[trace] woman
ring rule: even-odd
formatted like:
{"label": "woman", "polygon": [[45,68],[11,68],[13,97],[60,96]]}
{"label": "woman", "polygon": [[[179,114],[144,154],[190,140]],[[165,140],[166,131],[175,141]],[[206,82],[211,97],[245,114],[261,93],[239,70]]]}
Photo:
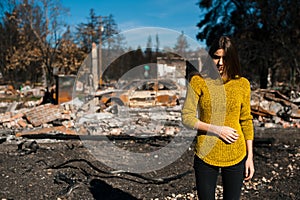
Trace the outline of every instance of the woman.
{"label": "woman", "polygon": [[[236,50],[229,37],[223,36],[214,42],[209,51],[209,54],[215,66],[205,69],[201,73],[191,73],[186,99],[182,111],[182,121],[185,126],[198,130],[197,141],[195,147],[194,166],[198,198],[206,200],[211,199],[215,199],[215,190],[219,171],[221,172],[223,188],[223,198],[232,200],[240,198],[241,188],[244,180],[250,180],[254,174],[253,151],[253,141],[254,135],[251,111],[250,106],[250,83],[246,78],[241,77],[240,64]],[[218,78],[213,69],[217,69]]]}

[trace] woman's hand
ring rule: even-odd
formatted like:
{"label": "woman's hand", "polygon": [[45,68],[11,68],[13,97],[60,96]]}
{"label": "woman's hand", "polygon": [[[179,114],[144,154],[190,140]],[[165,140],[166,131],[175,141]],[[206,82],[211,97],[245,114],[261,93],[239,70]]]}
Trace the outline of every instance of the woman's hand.
{"label": "woman's hand", "polygon": [[249,155],[245,163],[245,176],[244,180],[246,180],[246,181],[251,179],[253,176],[255,171],[254,166],[253,158],[250,156],[249,158]]}
{"label": "woman's hand", "polygon": [[253,156],[253,140],[246,140],[247,155],[247,159],[245,163],[245,179],[243,180],[250,180],[253,176],[255,171],[254,167]]}
{"label": "woman's hand", "polygon": [[226,126],[213,126],[212,129],[213,133],[214,132],[222,139],[226,142],[230,144],[236,142],[239,137],[239,135],[236,130],[230,127]]}

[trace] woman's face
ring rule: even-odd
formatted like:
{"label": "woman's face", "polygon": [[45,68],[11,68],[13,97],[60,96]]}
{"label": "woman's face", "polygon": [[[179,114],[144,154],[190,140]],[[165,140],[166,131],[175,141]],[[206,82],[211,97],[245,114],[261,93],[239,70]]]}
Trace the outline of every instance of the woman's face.
{"label": "woman's face", "polygon": [[224,49],[218,49],[213,55],[212,57],[213,61],[217,67],[220,74],[222,77],[224,70],[224,63],[225,53]]}

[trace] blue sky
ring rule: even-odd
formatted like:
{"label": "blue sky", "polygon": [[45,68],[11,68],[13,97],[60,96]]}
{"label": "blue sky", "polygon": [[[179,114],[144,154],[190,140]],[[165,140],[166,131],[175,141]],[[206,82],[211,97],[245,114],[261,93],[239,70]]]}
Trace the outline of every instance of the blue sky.
{"label": "blue sky", "polygon": [[61,0],[64,7],[69,8],[70,10],[70,14],[66,19],[71,26],[74,26],[82,22],[86,22],[91,8],[95,10],[96,15],[106,16],[112,13],[120,31],[127,31],[135,28],[148,27],[158,27],[170,29],[180,32],[183,31],[185,35],[196,41],[196,35],[198,31],[196,26],[200,19],[201,15],[200,10],[197,5],[198,0],[126,0],[89,0],[83,1],[65,0]]}

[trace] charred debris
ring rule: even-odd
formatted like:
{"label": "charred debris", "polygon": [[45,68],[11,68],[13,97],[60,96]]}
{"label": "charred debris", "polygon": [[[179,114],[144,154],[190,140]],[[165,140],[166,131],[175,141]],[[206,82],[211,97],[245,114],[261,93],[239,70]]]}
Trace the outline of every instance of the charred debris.
{"label": "charred debris", "polygon": [[[6,132],[12,133],[13,137],[26,137],[41,138],[55,135],[61,138],[78,138],[78,136],[117,136],[125,138],[133,136],[144,137],[150,137],[173,136],[181,130],[180,116],[181,106],[184,100],[185,88],[173,81],[164,80],[160,81],[142,80],[129,83],[122,89],[117,89],[113,87],[106,87],[105,89],[99,90],[92,96],[87,96],[83,99],[76,97],[66,97],[67,93],[60,96],[55,92],[51,91],[56,88],[32,87],[28,86],[19,91],[8,85],[0,87],[0,98],[2,99],[0,103],[0,128],[2,133]],[[270,89],[254,89],[251,94],[251,106],[255,127],[270,128],[300,128],[300,92],[290,92],[290,96],[285,95],[278,90]],[[0,139],[5,141],[3,133]],[[60,98],[61,103],[56,103],[58,98]]]}

